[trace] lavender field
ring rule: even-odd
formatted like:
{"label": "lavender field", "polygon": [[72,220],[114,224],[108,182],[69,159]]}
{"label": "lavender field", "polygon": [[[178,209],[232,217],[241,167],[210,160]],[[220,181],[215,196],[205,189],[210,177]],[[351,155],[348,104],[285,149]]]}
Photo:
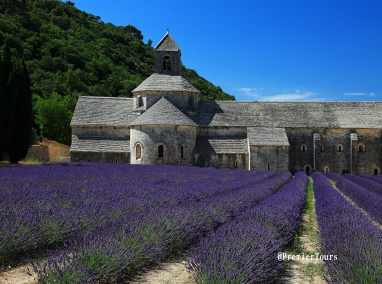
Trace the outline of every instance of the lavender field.
{"label": "lavender field", "polygon": [[[43,263],[31,257],[30,261],[41,283],[115,283],[119,280],[132,278],[145,267],[164,261],[170,256],[186,253],[189,257],[188,267],[196,283],[269,283],[278,277],[283,268],[283,262],[277,261],[277,254],[282,251],[293,238],[300,223],[308,177],[300,171],[293,178],[289,171],[278,173],[267,171],[188,167],[124,165],[89,163],[30,166],[10,166],[0,167],[0,263],[7,263],[38,252],[44,255]],[[343,248],[343,227],[335,228],[320,211],[323,201],[317,197],[317,213],[323,252],[337,252],[342,261],[342,255],[337,250]],[[374,251],[369,273],[377,276],[369,279],[380,279],[380,255],[382,244],[381,229],[376,230],[370,238],[364,235],[360,249],[364,250],[365,243],[370,243]],[[314,180],[314,185],[332,192],[336,191],[325,177]],[[346,218],[359,218],[360,211],[355,206]],[[325,236],[327,230],[335,230],[341,233],[332,234],[330,247]],[[328,262],[329,278],[335,279]],[[353,234],[352,223],[346,228]],[[353,266],[351,262],[340,267]],[[350,260],[346,255],[345,262]]]}

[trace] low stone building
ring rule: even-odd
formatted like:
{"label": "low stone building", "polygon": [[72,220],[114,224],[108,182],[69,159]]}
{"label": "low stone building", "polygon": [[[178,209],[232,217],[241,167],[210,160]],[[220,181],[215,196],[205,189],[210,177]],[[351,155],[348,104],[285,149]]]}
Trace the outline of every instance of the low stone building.
{"label": "low stone building", "polygon": [[274,102],[200,101],[200,92],[181,76],[181,51],[171,36],[167,33],[155,48],[155,72],[132,91],[134,98],[88,97],[79,97],[71,123],[72,131],[72,143],[70,153],[72,161],[98,161],[118,163],[186,165],[241,168],[246,169],[256,168],[262,170],[272,169],[278,171],[287,169],[293,172],[300,170],[310,173],[314,171],[381,174],[382,110],[382,102]]}

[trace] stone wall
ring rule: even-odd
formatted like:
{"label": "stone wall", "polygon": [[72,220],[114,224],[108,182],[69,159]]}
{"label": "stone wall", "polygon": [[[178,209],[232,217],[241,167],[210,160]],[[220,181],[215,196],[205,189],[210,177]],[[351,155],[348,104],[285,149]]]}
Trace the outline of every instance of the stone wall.
{"label": "stone wall", "polygon": [[44,162],[57,162],[70,161],[70,146],[59,143],[58,142],[49,140],[44,138],[42,142],[38,142],[38,144],[32,145],[28,151],[26,158],[33,158],[36,160]]}
{"label": "stone wall", "polygon": [[[287,129],[287,134],[291,147],[289,155],[289,170],[293,173],[298,170],[309,171],[310,174],[313,171],[342,173],[347,172],[355,174],[359,174],[364,173],[373,175],[376,168],[381,175],[381,131],[369,129]],[[363,147],[364,151],[359,152],[359,146]]]}
{"label": "stone wall", "polygon": [[114,139],[125,140],[129,140],[130,136],[130,131],[128,127],[121,127],[101,126],[97,126],[77,127],[73,127],[72,125],[72,135],[75,135],[80,138],[105,138]]}
{"label": "stone wall", "polygon": [[49,150],[47,146],[45,145],[37,144],[33,144],[28,150],[28,152],[26,156],[26,159],[34,159],[38,161],[45,162],[49,162]]}
{"label": "stone wall", "polygon": [[239,154],[227,154],[205,153],[195,153],[194,155],[195,161],[195,165],[201,167],[230,168],[241,168],[249,171],[249,156],[247,153]]}
{"label": "stone wall", "polygon": [[80,152],[72,151],[71,154],[71,161],[74,162],[96,162],[115,163],[130,163],[130,153],[124,153],[102,152]]}
{"label": "stone wall", "polygon": [[[180,110],[184,112],[189,111],[195,111],[198,109],[200,98],[200,94],[196,92],[184,91],[147,91],[143,92],[140,92],[134,95],[134,110],[138,110],[141,112],[148,109],[152,106],[163,97],[164,97],[175,106]],[[138,105],[141,100],[142,106]]]}
{"label": "stone wall", "polygon": [[[196,131],[196,127],[187,126],[147,125],[142,126],[132,126],[130,130],[130,139],[131,164],[155,164],[178,165],[194,165],[193,154],[195,146]],[[136,153],[136,145],[140,143],[141,149],[141,158],[137,158]],[[158,158],[158,148],[161,144],[163,147],[163,158]],[[183,145],[183,158],[181,158],[181,148]]]}
{"label": "stone wall", "polygon": [[251,169],[257,169],[262,171],[269,170],[269,169],[274,170],[278,172],[289,169],[289,146],[250,146],[250,165]]}

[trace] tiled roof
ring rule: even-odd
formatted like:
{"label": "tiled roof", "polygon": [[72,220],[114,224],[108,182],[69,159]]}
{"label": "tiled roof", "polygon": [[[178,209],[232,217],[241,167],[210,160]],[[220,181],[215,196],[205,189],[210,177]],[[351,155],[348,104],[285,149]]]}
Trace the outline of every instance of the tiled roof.
{"label": "tiled roof", "polygon": [[133,105],[133,99],[131,98],[98,97],[90,96],[80,96],[77,103],[71,122],[70,126],[128,126],[129,124],[136,116],[132,111]]}
{"label": "tiled roof", "polygon": [[72,135],[72,142],[70,151],[81,152],[105,152],[122,153],[126,153],[130,152],[130,140],[108,140],[104,138],[80,139],[75,135]]}
{"label": "tiled roof", "polygon": [[248,153],[248,145],[246,137],[242,137],[232,136],[233,137],[225,136],[197,136],[196,139],[195,153],[209,153],[224,154],[228,154],[232,153],[233,154]]}
{"label": "tiled roof", "polygon": [[[80,97],[77,103],[70,126],[122,126],[126,127],[132,123],[137,123],[142,120],[142,123],[147,124],[154,121],[149,115],[158,119],[155,124],[171,124],[170,122],[187,125],[216,126],[230,126],[280,128],[382,128],[382,102],[248,102],[226,101],[200,101],[197,113],[189,115],[189,119],[171,104],[176,110],[174,114],[165,110],[157,109],[157,115],[152,110],[153,106],[141,116],[133,112],[133,99],[129,98],[95,97]],[[181,78],[180,76],[174,76],[154,74],[152,76],[176,77]],[[171,117],[177,113],[177,117]],[[161,118],[163,122],[158,122]]]}
{"label": "tiled roof", "polygon": [[249,145],[252,146],[287,146],[290,144],[289,143],[285,129],[286,128],[272,128],[266,127],[268,128],[260,127],[248,127],[247,130],[247,136],[249,140]]}
{"label": "tiled roof", "polygon": [[198,126],[183,113],[164,97],[163,97],[145,112],[133,121],[130,125],[179,125]]}
{"label": "tiled roof", "polygon": [[181,76],[174,76],[162,74],[154,73],[142,82],[139,86],[135,88],[132,92],[145,91],[179,91],[200,92],[196,88],[189,83],[186,79]]}
{"label": "tiled roof", "polygon": [[180,50],[178,46],[168,32],[166,34],[157,45],[155,48],[156,51],[178,51]]}
{"label": "tiled roof", "polygon": [[199,105],[198,113],[191,117],[198,125],[205,126],[251,126],[262,127],[285,128],[382,128],[382,102],[248,102],[226,101],[202,101]]}

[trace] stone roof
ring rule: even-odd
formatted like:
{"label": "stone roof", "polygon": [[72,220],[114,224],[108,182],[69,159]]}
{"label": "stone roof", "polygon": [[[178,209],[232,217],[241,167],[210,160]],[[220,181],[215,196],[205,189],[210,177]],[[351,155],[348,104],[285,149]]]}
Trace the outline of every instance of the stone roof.
{"label": "stone roof", "polygon": [[[129,98],[97,97],[81,97],[78,101],[71,122],[71,126],[107,126],[126,127],[130,125],[138,125],[140,120],[145,125],[155,121],[149,115],[158,119],[155,124],[197,125],[206,126],[226,126],[278,128],[382,128],[382,102],[255,102],[221,101],[200,101],[197,113],[189,115],[189,118],[168,102],[167,107],[159,105],[152,110],[153,106],[141,116],[133,112],[133,99]],[[161,78],[168,77],[177,80],[183,77],[154,74],[148,78]],[[176,110],[172,113],[165,108],[170,108],[169,103]],[[197,90],[191,85],[192,89]]]}
{"label": "stone roof", "polygon": [[252,146],[289,146],[289,142],[287,136],[285,128],[253,127],[248,127],[247,130],[247,136],[249,140],[249,145]]}
{"label": "stone roof", "polygon": [[195,153],[206,153],[227,154],[233,154],[248,153],[248,142],[246,137],[228,136],[197,136],[196,138]]}
{"label": "stone roof", "polygon": [[181,76],[174,76],[163,74],[154,73],[143,81],[139,86],[135,88],[132,92],[147,91],[177,91],[181,92],[185,91],[190,92],[200,92],[196,88],[189,83],[186,79]]}
{"label": "stone roof", "polygon": [[157,51],[180,51],[179,47],[178,46],[168,32],[166,34],[156,46],[155,49]]}
{"label": "stone roof", "polygon": [[248,102],[226,101],[201,101],[199,105],[198,113],[190,117],[199,125],[204,126],[249,126],[262,127],[285,128],[382,128],[382,102]]}
{"label": "stone roof", "polygon": [[72,142],[70,151],[81,152],[105,152],[122,153],[126,153],[130,152],[130,140],[108,140],[104,138],[80,139],[75,135],[72,135]]}
{"label": "stone roof", "polygon": [[80,96],[73,114],[70,126],[114,126],[118,127],[124,126],[126,127],[138,116],[132,112],[133,104],[133,99],[131,98],[98,97],[90,96]]}
{"label": "stone roof", "polygon": [[198,126],[183,113],[164,97],[163,97],[146,111],[141,115],[135,119],[132,123],[130,123],[131,126],[136,125],[179,125]]}

